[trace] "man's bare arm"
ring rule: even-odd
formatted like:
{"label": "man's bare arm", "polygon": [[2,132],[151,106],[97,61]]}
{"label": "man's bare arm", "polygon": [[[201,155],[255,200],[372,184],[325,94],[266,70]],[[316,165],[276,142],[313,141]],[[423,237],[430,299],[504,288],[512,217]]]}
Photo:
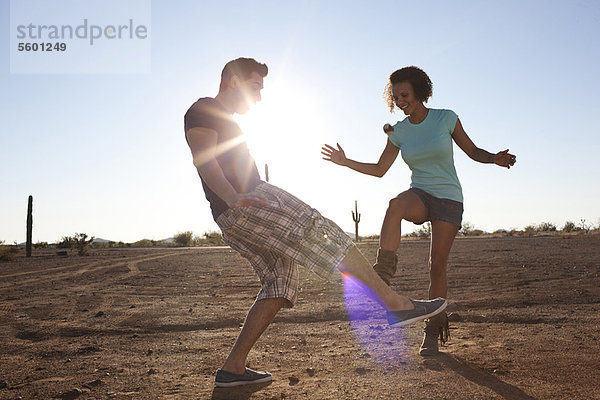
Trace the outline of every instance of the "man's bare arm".
{"label": "man's bare arm", "polygon": [[268,205],[267,200],[260,196],[248,194],[241,194],[237,192],[225,177],[223,172],[216,159],[217,149],[217,132],[208,128],[195,127],[185,131],[189,146],[193,156],[193,162],[203,180],[206,184],[215,194],[226,202],[229,207],[252,206],[250,205],[261,206]]}

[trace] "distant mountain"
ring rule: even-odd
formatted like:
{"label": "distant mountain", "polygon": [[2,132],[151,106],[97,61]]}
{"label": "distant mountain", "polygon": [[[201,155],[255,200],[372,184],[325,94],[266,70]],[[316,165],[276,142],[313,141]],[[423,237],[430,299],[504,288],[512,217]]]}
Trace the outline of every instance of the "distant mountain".
{"label": "distant mountain", "polygon": [[160,240],[159,241],[159,242],[164,243],[172,243],[174,242],[174,238],[172,237],[168,238]]}
{"label": "distant mountain", "polygon": [[109,240],[108,240],[100,238],[96,238],[91,242],[94,243],[107,243],[111,241]]}

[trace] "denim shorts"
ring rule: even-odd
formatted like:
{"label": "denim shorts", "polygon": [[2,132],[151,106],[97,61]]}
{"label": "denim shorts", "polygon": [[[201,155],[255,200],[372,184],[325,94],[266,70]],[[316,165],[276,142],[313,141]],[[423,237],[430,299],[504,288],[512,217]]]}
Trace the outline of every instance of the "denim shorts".
{"label": "denim shorts", "polygon": [[450,223],[459,227],[461,227],[463,211],[463,203],[454,200],[438,198],[430,194],[423,190],[416,188],[410,188],[409,190],[416,194],[426,207],[428,216],[425,220],[415,224],[419,225],[427,221],[441,221]]}

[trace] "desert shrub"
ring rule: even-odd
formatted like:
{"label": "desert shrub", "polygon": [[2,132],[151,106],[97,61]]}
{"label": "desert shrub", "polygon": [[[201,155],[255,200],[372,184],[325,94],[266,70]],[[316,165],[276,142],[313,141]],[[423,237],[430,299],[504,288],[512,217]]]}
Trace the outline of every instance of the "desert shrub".
{"label": "desert shrub", "polygon": [[527,225],[523,230],[523,232],[525,236],[534,236],[536,232],[537,234],[537,229],[535,225]]}
{"label": "desert shrub", "polygon": [[572,232],[580,229],[575,225],[575,223],[571,221],[566,221],[562,229],[562,231],[567,232]]}
{"label": "desert shrub", "polygon": [[49,247],[49,244],[46,242],[36,242],[38,243],[34,243],[33,246],[34,249],[45,249]]}
{"label": "desert shrub", "polygon": [[380,235],[378,234],[373,234],[365,236],[362,238],[369,240],[378,240],[380,239]]}
{"label": "desert shrub", "polygon": [[185,231],[183,232],[178,232],[178,233],[174,235],[173,239],[175,243],[179,246],[191,246],[193,242],[194,234],[192,231]]}
{"label": "desert shrub", "polygon": [[426,239],[430,237],[431,233],[431,226],[430,222],[426,222],[428,223],[423,224],[423,226],[410,234],[408,235],[411,237],[421,238]]}
{"label": "desert shrub", "polygon": [[3,245],[4,241],[0,241],[0,261],[3,262],[13,261],[19,252],[19,248],[15,245],[16,246]]}
{"label": "desert shrub", "polygon": [[203,234],[204,238],[208,243],[209,244],[217,245],[224,244],[221,233],[216,231],[208,231]]}
{"label": "desert shrub", "polygon": [[201,235],[203,236],[195,235],[193,236],[192,243],[195,246],[203,246],[220,245],[224,245],[222,238],[222,234],[217,231],[208,231]]}
{"label": "desert shrub", "polygon": [[557,230],[556,226],[553,224],[549,222],[545,222],[541,223],[536,226],[536,230],[539,232],[553,232]]}
{"label": "desert shrub", "polygon": [[483,234],[483,230],[477,229],[475,227],[472,223],[468,222],[464,222],[459,232],[463,234],[461,235],[468,236],[478,236],[482,234]]}
{"label": "desert shrub", "polygon": [[63,236],[60,241],[56,242],[56,247],[60,249],[72,249],[74,245],[74,241],[73,237],[67,236]]}
{"label": "desert shrub", "polygon": [[459,234],[461,234],[465,236],[468,236],[474,228],[474,225],[469,222],[463,222],[461,227],[459,231]]}
{"label": "desert shrub", "polygon": [[584,219],[581,219],[580,222],[580,226],[581,230],[585,231],[586,233],[590,231],[591,225],[587,223],[588,222]]}
{"label": "desert shrub", "polygon": [[88,239],[88,235],[84,233],[76,233],[73,238],[73,248],[77,250],[79,256],[88,255],[89,249],[90,244],[93,242],[94,238],[93,236]]}
{"label": "desert shrub", "polygon": [[131,244],[132,247],[154,247],[157,245],[157,241],[153,240],[146,239],[142,239]]}
{"label": "desert shrub", "polygon": [[108,242],[98,241],[99,242],[94,242],[89,245],[93,248],[105,248],[109,247],[109,246]]}
{"label": "desert shrub", "polygon": [[94,239],[94,236],[88,239],[88,235],[84,233],[75,233],[75,236],[65,236],[56,244],[56,248],[65,249],[77,250],[79,256],[83,256],[88,254],[89,248]]}

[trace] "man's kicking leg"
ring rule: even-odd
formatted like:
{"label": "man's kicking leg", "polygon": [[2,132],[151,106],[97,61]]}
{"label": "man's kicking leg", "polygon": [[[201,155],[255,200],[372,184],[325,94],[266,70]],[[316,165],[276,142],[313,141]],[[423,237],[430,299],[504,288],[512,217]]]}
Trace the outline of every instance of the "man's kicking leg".
{"label": "man's kicking leg", "polygon": [[222,368],[217,373],[216,381],[217,386],[235,386],[251,382],[255,383],[262,382],[266,382],[271,380],[271,375],[267,373],[256,372],[252,371],[248,372],[245,366],[247,357],[250,351],[258,339],[273,320],[277,313],[284,305],[287,300],[280,297],[278,298],[267,298],[256,301],[250,309],[248,313],[242,329],[229,355]]}
{"label": "man's kicking leg", "polygon": [[347,273],[362,282],[374,291],[377,296],[376,300],[388,311],[387,315],[390,325],[395,326],[403,326],[410,323],[425,319],[438,314],[446,308],[447,302],[443,299],[437,299],[429,301],[420,301],[412,300],[405,296],[400,295],[395,292],[381,279],[358,249],[354,245],[348,253],[342,262],[338,267],[341,271]]}

